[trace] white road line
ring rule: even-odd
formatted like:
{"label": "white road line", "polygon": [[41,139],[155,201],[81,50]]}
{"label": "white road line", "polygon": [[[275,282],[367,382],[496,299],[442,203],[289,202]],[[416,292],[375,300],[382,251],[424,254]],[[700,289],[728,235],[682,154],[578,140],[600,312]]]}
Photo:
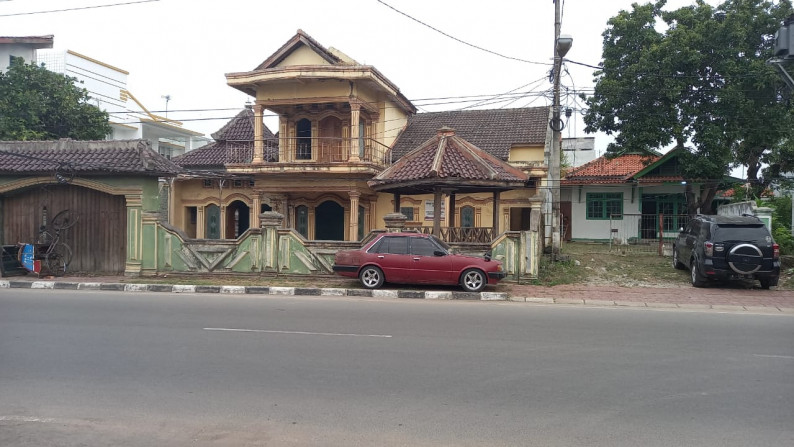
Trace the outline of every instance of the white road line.
{"label": "white road line", "polygon": [[755,357],[774,358],[790,359],[794,360],[794,356],[780,355],[768,355],[758,354],[754,354]]}
{"label": "white road line", "polygon": [[55,422],[55,419],[49,418],[28,417],[22,416],[0,416],[0,422],[4,421],[19,422],[35,422],[50,423]]}
{"label": "white road line", "polygon": [[203,330],[210,331],[237,332],[269,333],[278,334],[288,334],[311,335],[338,336],[366,337],[387,338],[392,338],[392,335],[370,334],[361,334],[339,333],[306,332],[304,331],[288,331],[270,330],[248,329],[226,328],[203,328]]}

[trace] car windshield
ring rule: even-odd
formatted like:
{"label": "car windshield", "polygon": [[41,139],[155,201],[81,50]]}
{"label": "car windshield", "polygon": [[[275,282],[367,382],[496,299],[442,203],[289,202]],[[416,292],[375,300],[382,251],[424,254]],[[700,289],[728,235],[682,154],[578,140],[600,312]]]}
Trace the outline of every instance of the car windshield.
{"label": "car windshield", "polygon": [[763,240],[770,235],[763,224],[749,226],[745,225],[740,226],[734,225],[720,225],[715,229],[714,240],[717,241],[734,241],[738,240],[749,241],[756,241]]}
{"label": "car windshield", "polygon": [[451,247],[443,241],[434,235],[431,235],[431,237],[438,245],[442,247],[448,252],[452,251],[451,250]]}

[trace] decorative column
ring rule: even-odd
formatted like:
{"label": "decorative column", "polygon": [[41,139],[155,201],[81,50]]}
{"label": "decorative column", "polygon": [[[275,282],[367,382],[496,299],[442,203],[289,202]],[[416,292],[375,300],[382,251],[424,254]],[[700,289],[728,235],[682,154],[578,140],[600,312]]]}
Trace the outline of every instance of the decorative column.
{"label": "decorative column", "polygon": [[263,271],[278,272],[279,261],[279,243],[278,228],[282,226],[284,218],[283,214],[273,211],[267,211],[259,215],[260,225],[263,237],[263,246],[261,252],[262,256],[261,263]]}
{"label": "decorative column", "polygon": [[358,235],[359,215],[358,211],[359,205],[360,192],[356,191],[349,191],[348,194],[350,198],[350,205],[349,234],[348,241],[358,241]]}
{"label": "decorative column", "polygon": [[393,194],[394,205],[393,209],[394,213],[400,213],[401,209],[401,196],[398,192]]}
{"label": "decorative column", "polygon": [[205,224],[206,226],[205,217],[205,206],[197,206],[196,232],[196,239],[202,239],[206,238],[205,230],[206,231]]}
{"label": "decorative column", "polygon": [[219,224],[220,232],[220,238],[218,239],[226,239],[226,225],[227,220],[226,211],[226,205],[221,205],[220,208],[220,220]]}
{"label": "decorative column", "polygon": [[360,141],[359,137],[360,133],[360,105],[351,101],[351,142],[351,147],[349,157],[349,161],[354,162],[360,161]]}
{"label": "decorative column", "polygon": [[250,211],[250,227],[255,228],[260,228],[260,221],[259,217],[261,208],[262,199],[260,193],[254,192],[253,194],[252,207]]}
{"label": "decorative column", "polygon": [[264,106],[260,105],[253,105],[254,115],[254,147],[252,164],[260,164],[264,162],[263,156],[264,152],[263,119],[263,114]]}

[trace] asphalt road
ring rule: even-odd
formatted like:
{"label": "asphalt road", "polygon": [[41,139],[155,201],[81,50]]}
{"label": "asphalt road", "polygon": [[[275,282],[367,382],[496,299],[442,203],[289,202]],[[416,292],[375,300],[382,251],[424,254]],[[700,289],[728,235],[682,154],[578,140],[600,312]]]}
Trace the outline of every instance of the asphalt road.
{"label": "asphalt road", "polygon": [[0,445],[5,446],[409,446],[677,446],[794,446],[794,315],[779,315],[529,305],[523,303],[220,295],[196,295],[4,289],[0,291]]}

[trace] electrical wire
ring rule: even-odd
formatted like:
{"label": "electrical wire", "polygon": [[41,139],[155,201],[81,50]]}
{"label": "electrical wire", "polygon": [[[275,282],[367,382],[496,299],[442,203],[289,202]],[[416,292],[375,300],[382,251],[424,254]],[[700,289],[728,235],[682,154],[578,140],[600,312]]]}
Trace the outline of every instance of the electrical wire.
{"label": "electrical wire", "polygon": [[552,63],[532,61],[509,56],[478,46],[462,40],[436,28],[400,10],[381,0],[375,0],[378,2],[398,13],[426,27],[460,43],[487,53],[510,60],[531,64],[544,65],[552,65]]}
{"label": "electrical wire", "polygon": [[53,10],[47,10],[27,12],[17,13],[0,14],[0,17],[8,17],[28,15],[32,15],[52,13],[74,11],[120,6],[144,3],[157,2],[161,0],[139,0],[129,2],[99,5],[80,7],[69,8]]}

